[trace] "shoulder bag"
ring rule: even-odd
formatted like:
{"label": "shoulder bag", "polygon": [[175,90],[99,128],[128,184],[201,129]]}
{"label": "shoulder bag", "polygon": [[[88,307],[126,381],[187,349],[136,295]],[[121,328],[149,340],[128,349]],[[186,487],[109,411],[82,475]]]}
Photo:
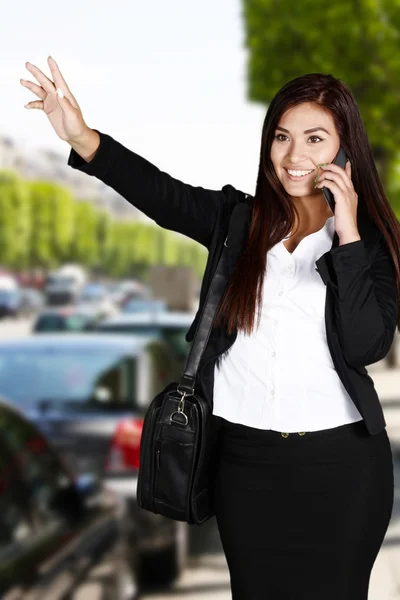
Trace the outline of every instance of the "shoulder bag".
{"label": "shoulder bag", "polygon": [[141,508],[175,520],[200,525],[215,514],[212,505],[210,460],[215,438],[211,425],[212,409],[206,400],[195,388],[196,379],[198,368],[209,338],[217,308],[227,282],[227,239],[226,237],[218,264],[210,285],[201,315],[185,365],[183,374],[179,382],[170,383],[153,398],[145,414],[140,445],[140,458],[137,488],[137,502]]}

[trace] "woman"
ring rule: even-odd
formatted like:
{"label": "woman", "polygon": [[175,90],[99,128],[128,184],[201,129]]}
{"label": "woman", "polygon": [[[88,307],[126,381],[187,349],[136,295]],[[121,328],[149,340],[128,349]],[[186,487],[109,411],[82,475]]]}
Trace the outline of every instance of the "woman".
{"label": "woman", "polygon": [[[213,497],[217,522],[230,573],[233,600],[367,600],[370,574],[390,521],[394,492],[392,456],[381,405],[365,366],[382,359],[390,349],[399,317],[399,225],[382,187],[355,100],[345,83],[329,75],[311,74],[291,80],[276,95],[268,108],[262,133],[259,173],[254,198],[228,185],[216,191],[181,183],[105,134],[89,128],[54,59],[48,59],[54,83],[30,62],[25,65],[39,82],[20,81],[39,98],[25,106],[44,110],[58,136],[72,145],[68,165],[102,180],[163,227],[184,233],[210,250],[201,288],[199,311],[185,339],[191,341],[223,245],[228,246],[230,276],[199,370],[199,385],[211,402],[218,436]],[[351,161],[343,169],[332,163],[341,146]],[[334,215],[321,192],[324,185],[334,194]],[[256,308],[259,322],[254,328]]]}

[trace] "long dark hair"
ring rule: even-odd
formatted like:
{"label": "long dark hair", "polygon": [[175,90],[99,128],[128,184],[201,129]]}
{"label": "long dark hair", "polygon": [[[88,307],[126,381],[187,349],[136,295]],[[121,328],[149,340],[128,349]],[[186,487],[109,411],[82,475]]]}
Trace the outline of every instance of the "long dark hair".
{"label": "long dark hair", "polygon": [[[298,211],[286,192],[276,174],[270,157],[271,147],[279,120],[288,109],[305,102],[312,102],[329,112],[333,119],[340,138],[340,142],[351,162],[353,184],[358,196],[358,210],[363,210],[383,233],[395,266],[397,287],[400,295],[400,267],[399,263],[400,225],[388,201],[375,164],[365,128],[353,94],[344,82],[329,74],[311,73],[291,80],[279,90],[268,107],[262,130],[259,168],[249,230],[244,250],[237,262],[218,309],[214,326],[219,326],[223,320],[229,334],[237,328],[250,334],[254,327],[256,307],[261,307],[264,276],[266,268],[268,250],[288,235],[294,225],[295,212],[299,218]],[[258,327],[261,314],[260,310],[258,317]],[[400,331],[400,317],[397,326]]]}

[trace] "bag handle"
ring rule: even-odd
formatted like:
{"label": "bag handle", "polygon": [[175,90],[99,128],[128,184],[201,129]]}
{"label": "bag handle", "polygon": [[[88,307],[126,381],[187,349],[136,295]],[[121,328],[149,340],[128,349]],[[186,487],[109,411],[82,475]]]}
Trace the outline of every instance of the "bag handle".
{"label": "bag handle", "polygon": [[186,360],[183,374],[178,385],[177,390],[183,396],[182,401],[186,396],[190,396],[194,394],[194,389],[198,368],[209,338],[218,305],[221,299],[228,280],[228,256],[227,243],[228,237],[226,237],[218,264],[210,285],[199,322],[194,335],[193,342]]}

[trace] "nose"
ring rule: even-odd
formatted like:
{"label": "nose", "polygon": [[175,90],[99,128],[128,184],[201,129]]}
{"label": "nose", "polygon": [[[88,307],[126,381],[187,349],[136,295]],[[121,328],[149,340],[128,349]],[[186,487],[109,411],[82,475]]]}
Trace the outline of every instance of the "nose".
{"label": "nose", "polygon": [[296,164],[308,159],[308,155],[307,148],[303,140],[292,140],[289,146],[287,156],[288,162],[291,164]]}

